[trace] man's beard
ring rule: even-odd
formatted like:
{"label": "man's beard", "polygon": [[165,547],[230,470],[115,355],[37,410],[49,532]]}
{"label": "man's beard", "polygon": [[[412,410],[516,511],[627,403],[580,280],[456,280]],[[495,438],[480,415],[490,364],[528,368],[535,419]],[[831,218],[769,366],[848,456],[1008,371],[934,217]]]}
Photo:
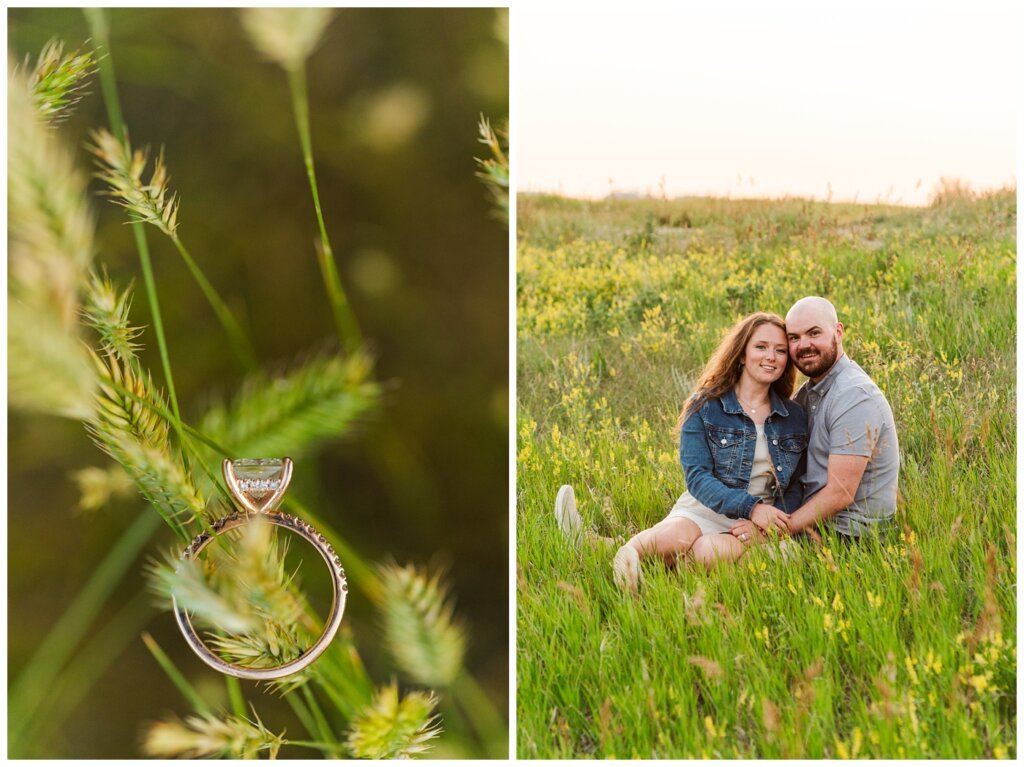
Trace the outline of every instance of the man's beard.
{"label": "man's beard", "polygon": [[831,349],[826,351],[822,351],[816,356],[806,359],[795,358],[794,363],[800,371],[810,378],[821,376],[833,366],[838,357],[838,339],[834,336],[832,342]]}

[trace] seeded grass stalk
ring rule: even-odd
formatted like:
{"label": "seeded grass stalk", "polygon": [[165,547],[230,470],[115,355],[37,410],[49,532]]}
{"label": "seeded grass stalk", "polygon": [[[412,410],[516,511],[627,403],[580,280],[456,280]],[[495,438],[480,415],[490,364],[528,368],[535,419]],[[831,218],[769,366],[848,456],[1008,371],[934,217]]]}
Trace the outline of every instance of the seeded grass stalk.
{"label": "seeded grass stalk", "polygon": [[505,730],[504,723],[493,705],[464,667],[464,657],[467,640],[466,628],[454,618],[454,608],[447,588],[440,573],[431,574],[412,565],[401,566],[391,563],[377,567],[380,589],[376,598],[383,617],[383,631],[384,643],[402,673],[419,684],[434,688],[448,689],[459,710],[446,705],[446,713],[450,716],[461,711],[470,721],[485,748],[492,749],[497,756],[504,746]]}
{"label": "seeded grass stalk", "polygon": [[403,759],[422,754],[428,749],[428,741],[438,736],[441,730],[432,712],[438,701],[431,695],[416,691],[400,696],[397,685],[391,683],[378,691],[371,706],[353,722],[348,741],[349,748],[355,758],[380,759]]}
{"label": "seeded grass stalk", "polygon": [[453,620],[453,608],[439,574],[431,575],[412,566],[399,567],[396,563],[377,567],[381,588],[378,599],[384,618],[384,634],[386,646],[402,672],[422,685],[447,687],[454,681],[462,666],[466,643],[465,628]]}
{"label": "seeded grass stalk", "polygon": [[93,258],[94,221],[86,200],[86,183],[68,151],[37,109],[38,96],[22,73],[15,71],[8,77],[8,123],[10,143],[8,183],[10,265],[8,275],[8,380],[11,403],[14,408],[78,419],[91,413],[91,397],[96,384],[89,358],[78,333],[79,293]]}
{"label": "seeded grass stalk", "polygon": [[112,500],[130,497],[135,484],[119,464],[114,463],[105,468],[89,467],[71,472],[70,477],[78,487],[80,497],[78,509],[84,512],[95,512],[107,506]]}
{"label": "seeded grass stalk", "polygon": [[338,337],[345,350],[352,352],[362,347],[362,336],[357,319],[351,308],[338,273],[322,212],[313,161],[305,67],[305,61],[319,43],[324,30],[330,21],[333,10],[322,8],[287,9],[255,8],[241,11],[243,24],[253,43],[263,56],[281,66],[287,75],[297,129],[319,229],[320,243],[317,253],[323,279],[332,308]]}
{"label": "seeded grass stalk", "polygon": [[191,538],[184,527],[195,519],[201,519],[208,513],[206,501],[183,462],[182,457],[170,444],[166,421],[147,408],[138,406],[135,400],[122,397],[108,381],[132,392],[143,402],[161,401],[148,376],[135,366],[112,355],[96,356],[94,360],[101,384],[95,416],[87,422],[87,428],[97,445],[126,469],[133,478],[140,491],[182,540]]}
{"label": "seeded grass stalk", "polygon": [[327,233],[321,208],[312,155],[305,70],[304,64],[287,71],[295,116],[320,233],[320,245],[316,252],[333,311],[340,340],[349,351],[359,348],[362,343],[361,333],[355,316],[348,301],[338,273],[333,251]]}
{"label": "seeded grass stalk", "polygon": [[476,175],[483,182],[490,192],[496,208],[495,215],[507,225],[509,221],[509,200],[508,195],[509,181],[508,134],[507,120],[497,133],[492,128],[489,120],[481,115],[478,126],[479,142],[488,148],[490,156],[484,159],[476,158],[479,169]]}
{"label": "seeded grass stalk", "polygon": [[[87,376],[60,377],[70,361],[89,359],[79,339],[79,291],[91,288],[83,282],[93,254],[93,222],[86,203],[85,184],[50,126],[61,109],[65,114],[72,101],[68,94],[79,88],[88,68],[78,56],[61,58],[52,44],[40,59],[30,87],[15,73],[10,90],[11,141],[12,271],[9,287],[12,294],[11,329],[34,341],[30,348],[12,344],[12,362],[31,364],[37,393],[26,400],[11,398],[15,406],[86,419],[92,417],[97,376],[90,361]],[[10,742],[14,752],[24,751],[40,732],[56,726],[71,704],[72,694],[60,695],[55,691],[67,689],[81,693],[88,673],[61,676],[81,636],[90,626],[107,596],[153,532],[155,518],[139,519],[124,533],[27,664],[12,687]],[[105,637],[105,645],[86,644],[80,654],[90,650],[94,661],[106,663],[124,635],[115,632],[137,620],[138,611],[127,607],[118,619],[96,633]],[[45,350],[55,349],[66,344],[64,365],[50,365]],[[50,397],[55,381],[62,381],[64,395]],[[17,389],[16,366],[12,366],[12,395]],[[78,401],[72,408],[50,403]],[[35,319],[31,325],[21,325],[22,319]],[[35,100],[25,98],[31,90]],[[45,707],[45,717],[36,715]],[[89,665],[90,675],[98,667]]]}
{"label": "seeded grass stalk", "polygon": [[69,116],[82,96],[87,79],[96,69],[92,51],[78,49],[73,53],[64,55],[62,41],[53,39],[46,44],[37,58],[37,62],[29,78],[29,85],[33,93],[37,112],[51,125],[60,123]]}
{"label": "seeded grass stalk", "polygon": [[240,455],[288,455],[295,459],[316,448],[326,440],[351,431],[380,405],[380,386],[370,378],[372,367],[370,359],[357,351],[346,359],[330,352],[312,355],[292,367],[274,374],[260,372],[249,375],[232,401],[211,403],[198,428],[217,442],[231,446]]}
{"label": "seeded grass stalk", "polygon": [[230,715],[219,717],[212,714],[187,716],[184,720],[170,719],[150,725],[144,737],[143,750],[146,755],[157,758],[174,758],[237,757],[252,759],[265,750],[271,759],[275,759],[281,746],[287,743],[283,734],[271,733],[254,713],[252,719]]}
{"label": "seeded grass stalk", "polygon": [[[519,197],[517,497],[518,755],[523,758],[1012,758],[1016,755],[1015,448],[1015,192],[1004,190],[966,199],[961,195],[924,209],[807,202],[699,199],[589,202],[528,195]],[[723,333],[738,317],[761,308],[784,314],[796,298],[822,294],[834,301],[846,330],[844,348],[884,390],[894,410],[901,446],[900,496],[895,527],[877,543],[846,546],[826,536],[825,547],[799,547],[795,559],[783,563],[760,548],[712,572],[645,561],[640,598],[625,598],[611,582],[611,551],[568,544],[556,528],[551,503],[560,484],[573,484],[586,527],[621,542],[662,518],[684,488],[674,422],[696,376]]]}
{"label": "seeded grass stalk", "polygon": [[179,200],[168,188],[169,179],[162,152],[156,158],[149,181],[143,181],[143,174],[148,164],[148,151],[132,150],[126,130],[120,140],[108,131],[101,129],[92,133],[92,143],[89,148],[96,158],[101,170],[97,176],[111,188],[109,194],[117,204],[126,209],[132,222],[152,224],[172,241],[225,331],[232,349],[245,369],[253,370],[257,364],[251,342],[223,300],[187,250],[177,232]]}
{"label": "seeded grass stalk", "polygon": [[[134,220],[131,224],[142,271],[147,297],[149,303],[169,399],[174,417],[172,422],[181,443],[186,442],[171,367],[152,267],[146,235],[141,222]],[[127,136],[118,95],[113,60],[109,44],[109,31],[104,10],[97,8],[84,8],[83,12],[89,24],[97,49],[102,90],[113,134],[122,144],[126,142]]]}

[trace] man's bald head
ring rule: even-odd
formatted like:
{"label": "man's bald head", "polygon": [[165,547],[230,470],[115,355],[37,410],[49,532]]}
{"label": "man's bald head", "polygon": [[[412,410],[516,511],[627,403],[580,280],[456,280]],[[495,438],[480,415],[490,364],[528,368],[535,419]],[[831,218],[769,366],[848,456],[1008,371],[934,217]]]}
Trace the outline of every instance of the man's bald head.
{"label": "man's bald head", "polygon": [[797,301],[790,309],[786,317],[787,327],[790,322],[799,325],[804,324],[808,321],[834,329],[838,322],[838,317],[834,305],[826,299],[818,296],[808,296]]}
{"label": "man's bald head", "polygon": [[801,371],[815,382],[823,378],[843,353],[842,345],[843,327],[839,322],[835,308],[828,300],[817,296],[811,296],[798,300],[786,315],[786,328],[790,357]]}

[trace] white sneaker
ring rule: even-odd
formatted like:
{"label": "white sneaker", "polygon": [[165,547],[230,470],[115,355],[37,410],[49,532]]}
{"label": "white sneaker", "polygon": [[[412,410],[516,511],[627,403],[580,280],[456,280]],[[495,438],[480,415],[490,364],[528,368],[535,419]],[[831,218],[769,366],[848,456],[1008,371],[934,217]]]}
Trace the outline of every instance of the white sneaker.
{"label": "white sneaker", "polygon": [[554,511],[558,526],[564,535],[571,541],[575,543],[579,541],[583,530],[583,521],[577,510],[574,492],[570,485],[562,485],[555,498]]}
{"label": "white sneaker", "polygon": [[624,545],[618,549],[613,560],[613,577],[616,584],[622,590],[635,595],[638,591],[639,585],[642,579],[639,554],[632,546]]}

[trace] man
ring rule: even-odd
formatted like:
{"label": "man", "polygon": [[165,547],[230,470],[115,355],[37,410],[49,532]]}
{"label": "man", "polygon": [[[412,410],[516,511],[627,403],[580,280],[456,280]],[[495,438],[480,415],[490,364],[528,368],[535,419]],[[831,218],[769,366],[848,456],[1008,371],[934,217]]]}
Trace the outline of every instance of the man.
{"label": "man", "polygon": [[[803,479],[803,503],[788,519],[789,534],[812,530],[822,522],[844,539],[855,540],[890,521],[895,515],[899,458],[898,442],[892,411],[885,397],[868,375],[844,353],[842,342],[844,330],[831,303],[820,297],[805,297],[794,304],[786,318],[789,353],[798,369],[810,378],[793,397],[807,412],[809,432],[806,472]],[[749,521],[740,521],[730,531],[746,542],[754,531]]]}

